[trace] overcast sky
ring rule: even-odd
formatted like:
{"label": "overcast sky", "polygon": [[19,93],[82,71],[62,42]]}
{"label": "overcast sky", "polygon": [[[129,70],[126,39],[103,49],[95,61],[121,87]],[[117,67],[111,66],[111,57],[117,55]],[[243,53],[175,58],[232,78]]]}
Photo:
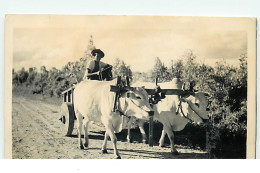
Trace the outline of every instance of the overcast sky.
{"label": "overcast sky", "polygon": [[60,68],[69,62],[78,60],[83,56],[88,44],[90,35],[93,35],[94,45],[98,48],[104,51],[105,55],[103,61],[112,65],[116,57],[124,60],[126,64],[130,65],[132,70],[137,71],[147,71],[151,69],[154,64],[155,57],[158,57],[168,66],[171,60],[176,61],[188,50],[192,50],[200,62],[212,65],[218,60],[224,58],[229,63],[234,65],[238,64],[239,55],[247,52],[247,33],[244,29],[243,19],[234,19],[215,18],[183,17],[121,16],[98,16],[78,17],[74,16],[73,18],[66,18],[66,26],[57,24],[61,20],[53,19],[47,26],[37,27],[33,27],[33,21],[30,27],[18,27],[14,29],[13,36],[13,64],[15,69],[34,67],[40,68],[43,64],[49,69],[52,67]]}

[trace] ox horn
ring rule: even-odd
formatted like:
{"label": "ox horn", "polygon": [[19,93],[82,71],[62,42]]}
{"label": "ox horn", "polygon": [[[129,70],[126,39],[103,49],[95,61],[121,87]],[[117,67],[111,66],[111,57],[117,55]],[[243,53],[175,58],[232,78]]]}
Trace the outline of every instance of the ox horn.
{"label": "ox horn", "polygon": [[190,91],[193,91],[196,84],[196,82],[194,80],[190,82]]}
{"label": "ox horn", "polygon": [[126,85],[130,87],[130,83],[129,76],[126,76]]}

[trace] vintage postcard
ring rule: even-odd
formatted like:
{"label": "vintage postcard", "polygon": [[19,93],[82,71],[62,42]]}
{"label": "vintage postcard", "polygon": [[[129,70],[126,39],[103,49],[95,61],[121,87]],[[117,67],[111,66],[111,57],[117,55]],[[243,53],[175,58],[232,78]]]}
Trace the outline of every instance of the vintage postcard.
{"label": "vintage postcard", "polygon": [[6,15],[5,22],[5,158],[22,159],[134,159],[188,159],[255,158],[256,144],[256,18],[239,17],[187,17],[165,16],[123,16],[95,15]]}

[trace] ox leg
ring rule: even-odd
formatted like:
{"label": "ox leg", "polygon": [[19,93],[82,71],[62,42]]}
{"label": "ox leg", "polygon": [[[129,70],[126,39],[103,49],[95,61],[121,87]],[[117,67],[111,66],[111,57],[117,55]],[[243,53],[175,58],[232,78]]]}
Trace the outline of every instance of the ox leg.
{"label": "ox leg", "polygon": [[147,138],[144,128],[144,121],[142,120],[138,120],[138,124],[140,132],[141,132],[142,138],[142,142],[146,144],[147,142]]}
{"label": "ox leg", "polygon": [[106,145],[107,147],[107,141],[109,136],[107,132],[106,131],[104,141],[102,146],[101,153],[104,154],[108,153],[107,150]]}
{"label": "ox leg", "polygon": [[116,143],[117,141],[116,135],[114,133],[112,129],[114,128],[109,128],[107,131],[111,139],[111,141],[113,145],[114,151],[115,159],[121,159],[121,158],[118,151]]}
{"label": "ox leg", "polygon": [[127,139],[128,144],[129,143],[133,142],[131,140],[131,126],[133,119],[131,116],[130,121],[129,119],[127,126],[128,124],[128,128]]}
{"label": "ox leg", "polygon": [[164,127],[164,129],[168,136],[171,144],[171,153],[175,155],[178,155],[179,154],[174,145],[174,134],[171,128],[166,127],[165,129]]}
{"label": "ox leg", "polygon": [[81,139],[82,131],[82,122],[83,118],[81,114],[76,111],[77,119],[77,121],[78,125],[77,123],[78,137],[78,144],[80,149],[84,149],[84,147]]}
{"label": "ox leg", "polygon": [[83,121],[84,135],[85,142],[84,145],[85,148],[88,148],[89,143],[88,134],[88,126],[89,122],[86,117]]}
{"label": "ox leg", "polygon": [[165,137],[166,133],[164,129],[163,128],[162,132],[159,142],[159,146],[161,147],[165,147],[164,142]]}

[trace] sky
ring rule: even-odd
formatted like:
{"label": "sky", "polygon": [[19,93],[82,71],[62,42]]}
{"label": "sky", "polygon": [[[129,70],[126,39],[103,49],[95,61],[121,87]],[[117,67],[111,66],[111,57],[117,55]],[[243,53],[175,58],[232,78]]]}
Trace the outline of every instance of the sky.
{"label": "sky", "polygon": [[249,19],[233,18],[188,17],[137,16],[70,16],[65,19],[61,16],[48,19],[43,16],[35,19],[28,19],[32,21],[38,19],[38,24],[33,25],[31,21],[29,26],[15,27],[13,33],[13,66],[16,71],[22,68],[37,67],[38,70],[43,64],[49,69],[52,67],[60,68],[70,61],[78,61],[84,54],[89,42],[90,35],[92,35],[95,47],[100,49],[105,53],[105,57],[101,60],[112,65],[116,58],[122,59],[134,71],[146,72],[152,68],[156,57],[159,57],[166,66],[170,65],[171,60],[176,61],[181,58],[187,51],[192,50],[197,57],[199,62],[214,65],[216,61],[223,59],[228,63],[234,65],[238,65],[238,61],[240,54],[247,53],[248,33],[245,29],[245,22]]}

